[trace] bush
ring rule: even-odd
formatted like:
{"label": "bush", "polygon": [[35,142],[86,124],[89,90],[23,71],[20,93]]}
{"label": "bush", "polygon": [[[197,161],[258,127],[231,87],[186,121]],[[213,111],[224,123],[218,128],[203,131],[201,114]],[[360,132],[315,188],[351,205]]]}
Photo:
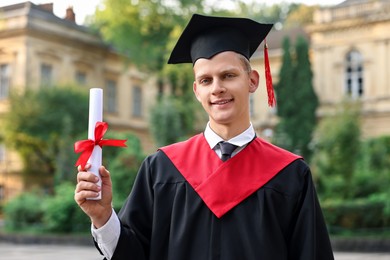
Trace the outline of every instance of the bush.
{"label": "bush", "polygon": [[349,199],[353,196],[352,191],[352,181],[356,167],[356,163],[361,150],[360,143],[360,135],[359,104],[349,103],[345,103],[337,110],[339,110],[334,116],[323,119],[316,129],[315,148],[315,152],[312,163],[313,174],[316,179],[318,191],[321,197],[326,199],[337,198]]}
{"label": "bush", "polygon": [[74,200],[74,191],[75,187],[73,183],[66,182],[56,187],[54,196],[47,199],[45,207],[44,223],[47,231],[54,232],[67,233],[74,232],[74,233],[87,231],[90,227],[90,220],[88,216],[79,208],[77,204]]}
{"label": "bush", "polygon": [[390,186],[390,176],[389,172],[390,166],[390,136],[383,136],[381,137],[373,138],[362,141],[361,150],[357,161],[356,162],[356,169],[353,176],[351,188],[351,193],[353,198],[365,198],[370,197],[374,194],[383,194],[388,193],[390,202],[389,184]]}
{"label": "bush", "polygon": [[330,227],[330,230],[348,230],[352,231],[371,230],[376,231],[380,229],[384,230],[390,227],[390,213],[388,209],[389,205],[388,195],[384,193],[385,194],[375,194],[368,198],[348,200],[339,200],[327,201],[322,203],[322,209],[327,223]]}
{"label": "bush", "polygon": [[43,228],[42,222],[44,214],[44,209],[42,201],[42,196],[35,192],[26,192],[17,197],[5,204],[4,208],[5,226],[6,230],[15,231],[31,231],[42,230]]}

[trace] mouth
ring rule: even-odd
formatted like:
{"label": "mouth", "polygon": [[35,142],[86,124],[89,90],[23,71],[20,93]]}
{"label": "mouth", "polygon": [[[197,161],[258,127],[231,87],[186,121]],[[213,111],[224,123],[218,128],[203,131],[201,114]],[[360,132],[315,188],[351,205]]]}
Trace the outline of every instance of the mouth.
{"label": "mouth", "polygon": [[228,99],[218,100],[211,102],[210,101],[211,105],[224,105],[229,103],[233,101],[233,97],[232,99]]}

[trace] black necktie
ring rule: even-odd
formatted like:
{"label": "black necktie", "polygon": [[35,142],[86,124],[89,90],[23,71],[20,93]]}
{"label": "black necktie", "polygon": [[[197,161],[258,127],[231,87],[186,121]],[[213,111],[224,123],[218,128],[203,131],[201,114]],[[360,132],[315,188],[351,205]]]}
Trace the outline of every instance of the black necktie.
{"label": "black necktie", "polygon": [[231,156],[232,152],[239,146],[237,146],[227,142],[220,142],[219,144],[221,151],[222,155],[221,160],[224,161],[225,161],[232,157]]}

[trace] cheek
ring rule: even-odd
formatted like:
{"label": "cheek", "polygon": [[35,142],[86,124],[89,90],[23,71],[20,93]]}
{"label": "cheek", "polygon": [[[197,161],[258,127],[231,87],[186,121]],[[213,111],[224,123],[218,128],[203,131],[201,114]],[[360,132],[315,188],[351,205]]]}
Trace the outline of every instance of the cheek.
{"label": "cheek", "polygon": [[200,93],[196,91],[195,92],[195,96],[198,101],[198,102],[202,103],[202,98]]}
{"label": "cheek", "polygon": [[194,88],[194,92],[195,96],[198,101],[198,102],[203,103],[205,103],[207,99],[207,95],[204,90],[203,92],[202,89],[196,88]]}
{"label": "cheek", "polygon": [[203,95],[199,88],[197,86],[195,82],[194,81],[193,87],[193,91],[195,96],[198,101],[198,102],[203,103],[202,100],[205,99],[201,96]]}

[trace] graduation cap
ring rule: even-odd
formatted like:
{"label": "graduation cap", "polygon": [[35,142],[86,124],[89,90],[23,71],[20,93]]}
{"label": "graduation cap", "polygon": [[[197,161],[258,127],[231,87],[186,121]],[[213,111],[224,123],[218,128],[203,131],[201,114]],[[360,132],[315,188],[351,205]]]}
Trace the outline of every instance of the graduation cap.
{"label": "graduation cap", "polygon": [[[217,54],[226,51],[234,51],[243,55],[249,60],[260,44],[265,38],[273,26],[272,24],[262,24],[247,18],[221,17],[208,16],[194,14],[183,32],[171,53],[168,64],[189,63],[194,63],[200,58],[210,59]],[[264,54],[266,81],[268,96],[268,104],[273,107],[276,101],[274,95],[268,57],[267,45],[264,43]]]}

